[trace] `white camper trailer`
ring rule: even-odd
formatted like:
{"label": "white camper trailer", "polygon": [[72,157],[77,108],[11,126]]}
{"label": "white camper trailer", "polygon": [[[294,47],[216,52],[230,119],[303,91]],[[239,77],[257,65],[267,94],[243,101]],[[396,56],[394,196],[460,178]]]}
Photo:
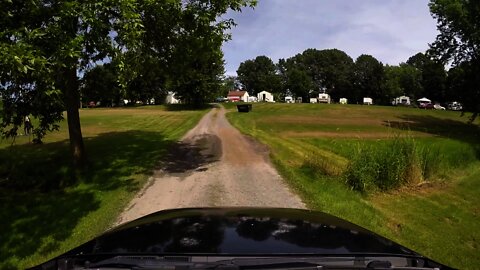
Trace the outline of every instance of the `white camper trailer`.
{"label": "white camper trailer", "polygon": [[372,98],[366,97],[364,97],[363,100],[363,104],[366,105],[372,105],[373,103],[373,102]]}
{"label": "white camper trailer", "polygon": [[294,103],[294,100],[292,96],[286,96],[285,99],[285,103]]}
{"label": "white camper trailer", "polygon": [[392,105],[396,106],[401,105],[406,106],[410,106],[411,102],[410,104],[410,98],[407,96],[401,96],[396,98],[392,101]]}
{"label": "white camper trailer", "polygon": [[326,103],[330,104],[331,102],[331,98],[328,94],[324,93],[320,93],[318,98],[318,102],[321,103]]}

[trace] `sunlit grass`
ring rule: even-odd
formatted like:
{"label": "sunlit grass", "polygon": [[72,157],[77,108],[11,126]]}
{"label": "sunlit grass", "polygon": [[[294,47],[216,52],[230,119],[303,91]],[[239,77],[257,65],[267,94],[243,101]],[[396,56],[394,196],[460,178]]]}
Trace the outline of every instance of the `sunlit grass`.
{"label": "sunlit grass", "polygon": [[[346,219],[394,240],[424,255],[457,268],[474,270],[480,263],[480,211],[480,132],[477,121],[473,126],[467,123],[468,119],[457,112],[445,111],[429,111],[411,108],[350,105],[302,104],[254,104],[251,113],[236,113],[233,103],[225,106],[233,112],[226,114],[231,123],[244,133],[255,137],[270,147],[272,160],[280,172],[311,208],[327,212]],[[347,171],[365,177],[363,171],[369,171],[380,185],[365,186],[364,193],[353,190],[347,182]],[[400,175],[407,177],[398,184],[384,186],[382,182]],[[405,167],[407,171],[406,176],[404,170],[396,170]],[[412,163],[418,168],[412,170]]]}

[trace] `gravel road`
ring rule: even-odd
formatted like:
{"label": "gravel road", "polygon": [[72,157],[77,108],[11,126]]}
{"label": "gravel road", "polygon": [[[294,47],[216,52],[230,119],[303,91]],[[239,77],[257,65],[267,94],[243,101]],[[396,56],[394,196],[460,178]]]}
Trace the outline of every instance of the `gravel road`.
{"label": "gravel road", "polygon": [[149,180],[148,184],[142,189],[118,219],[117,225],[160,210],[185,207],[244,206],[305,208],[304,204],[297,195],[291,192],[281,177],[270,162],[267,147],[243,135],[229,123],[225,117],[226,110],[222,107],[213,109],[203,117],[199,123],[183,137],[181,141],[172,147],[167,157],[161,163],[159,168]]}

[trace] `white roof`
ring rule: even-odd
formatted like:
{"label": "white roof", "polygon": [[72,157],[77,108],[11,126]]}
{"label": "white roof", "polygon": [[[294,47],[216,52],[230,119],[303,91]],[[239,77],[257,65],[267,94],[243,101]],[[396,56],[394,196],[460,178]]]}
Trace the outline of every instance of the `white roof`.
{"label": "white roof", "polygon": [[425,97],[422,98],[417,100],[419,102],[431,102],[431,100],[430,100]]}

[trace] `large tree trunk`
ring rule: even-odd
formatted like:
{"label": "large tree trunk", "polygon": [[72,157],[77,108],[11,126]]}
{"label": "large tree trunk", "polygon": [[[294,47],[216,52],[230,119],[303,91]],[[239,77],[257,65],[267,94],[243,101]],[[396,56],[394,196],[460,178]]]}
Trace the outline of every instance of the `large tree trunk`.
{"label": "large tree trunk", "polygon": [[79,105],[80,101],[79,90],[79,85],[75,67],[69,68],[65,71],[65,102],[67,113],[68,126],[71,151],[73,160],[73,164],[76,169],[82,169],[86,162],[86,158],[85,151],[81,129],[79,113]]}
{"label": "large tree trunk", "polygon": [[[64,61],[65,67],[61,69],[60,76],[63,76],[60,79],[63,88],[65,101],[65,105],[67,112],[67,118],[68,124],[70,145],[72,157],[73,165],[75,169],[79,170],[83,169],[86,163],[86,158],[85,151],[81,129],[79,113],[80,100],[79,85],[79,81],[77,75],[77,67],[78,59],[74,57],[70,58],[67,57]],[[64,30],[68,40],[73,39],[77,36],[79,19],[74,15],[65,20]]]}

